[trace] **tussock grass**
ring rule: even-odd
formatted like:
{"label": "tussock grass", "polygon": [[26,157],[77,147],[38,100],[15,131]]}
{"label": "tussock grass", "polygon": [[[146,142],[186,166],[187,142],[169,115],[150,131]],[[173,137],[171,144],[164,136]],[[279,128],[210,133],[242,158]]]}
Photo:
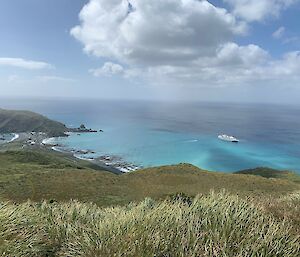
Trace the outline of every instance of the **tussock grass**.
{"label": "tussock grass", "polygon": [[262,204],[266,210],[270,212],[276,217],[282,220],[289,220],[292,222],[293,226],[295,229],[299,234],[300,236],[300,191],[296,191],[292,193],[278,198],[272,198],[268,197],[264,199]]}
{"label": "tussock grass", "polygon": [[[190,201],[179,197],[163,201],[157,201],[147,198],[138,204],[132,203],[123,207],[101,208],[93,204],[86,204],[75,201],[51,204],[44,202],[40,204],[29,202],[15,205],[8,203],[0,206],[0,256],[71,256],[125,256],[148,257],[159,256],[163,257],[192,256],[299,256],[300,248],[300,240],[291,223],[285,219],[278,219],[268,212],[253,200],[247,199],[221,192],[222,193],[211,193],[205,196],[199,195]],[[299,196],[290,195],[291,201],[299,202]]]}

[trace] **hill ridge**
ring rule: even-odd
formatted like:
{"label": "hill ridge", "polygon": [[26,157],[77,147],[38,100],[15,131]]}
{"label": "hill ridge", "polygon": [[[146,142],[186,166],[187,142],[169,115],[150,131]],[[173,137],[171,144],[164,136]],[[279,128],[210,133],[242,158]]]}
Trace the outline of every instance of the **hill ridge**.
{"label": "hill ridge", "polygon": [[50,136],[63,136],[68,129],[63,123],[56,121],[50,119],[43,115],[34,112],[22,110],[8,110],[0,108],[0,133],[10,133],[33,132],[42,132],[46,133]]}

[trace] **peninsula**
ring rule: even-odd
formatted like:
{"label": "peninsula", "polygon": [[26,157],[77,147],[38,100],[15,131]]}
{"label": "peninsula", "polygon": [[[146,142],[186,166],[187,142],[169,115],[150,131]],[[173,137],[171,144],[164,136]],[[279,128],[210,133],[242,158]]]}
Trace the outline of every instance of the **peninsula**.
{"label": "peninsula", "polygon": [[40,114],[28,111],[10,110],[0,109],[0,134],[10,133],[39,132],[45,133],[49,137],[56,137],[67,136],[66,132],[74,132],[83,133],[98,132],[92,129],[87,129],[83,123],[77,128],[69,128],[64,124],[60,122],[52,120]]}

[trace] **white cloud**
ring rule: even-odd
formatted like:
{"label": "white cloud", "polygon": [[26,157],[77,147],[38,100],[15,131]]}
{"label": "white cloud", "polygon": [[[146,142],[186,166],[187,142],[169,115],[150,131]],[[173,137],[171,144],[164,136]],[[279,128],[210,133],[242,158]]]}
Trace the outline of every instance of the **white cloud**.
{"label": "white cloud", "polygon": [[156,83],[158,82],[162,84],[171,84],[178,83],[183,85],[190,84],[194,84],[205,87],[218,86],[230,86],[238,84],[247,83],[252,80],[252,75],[265,66],[268,66],[271,59],[269,55],[266,51],[255,45],[239,46],[234,43],[226,43],[218,48],[214,56],[208,57],[202,57],[187,66],[176,66],[166,65],[146,68],[148,69],[139,72],[142,74],[146,74],[146,78],[150,81],[154,78]]}
{"label": "white cloud", "polygon": [[201,56],[206,56],[211,54],[218,45],[226,42],[232,39],[235,35],[245,33],[246,27],[244,23],[237,22],[234,16],[229,13],[224,9],[215,7],[207,1],[189,0],[130,0],[132,8],[128,6],[128,2],[124,0],[91,0],[84,7],[80,13],[81,24],[75,27],[71,30],[71,34],[77,39],[83,43],[85,51],[96,56],[110,58],[132,65],[152,65],[188,62],[196,59]]}
{"label": "white cloud", "polygon": [[53,66],[45,62],[36,61],[21,59],[23,58],[1,58],[0,56],[0,66],[7,66],[20,68],[32,70],[37,70],[53,68]]}
{"label": "white cloud", "polygon": [[278,28],[272,35],[275,39],[281,39],[283,36],[285,32],[285,27],[282,26]]}
{"label": "white cloud", "polygon": [[95,69],[91,69],[90,72],[91,73],[95,76],[97,77],[104,76],[110,76],[118,74],[122,74],[124,72],[124,68],[120,65],[115,63],[110,62],[106,62],[102,67]]}
{"label": "white cloud", "polygon": [[[267,51],[254,44],[240,46],[233,42],[236,35],[241,35],[247,31],[246,24],[238,21],[234,15],[221,8],[216,7],[205,0],[130,0],[131,6],[124,0],[90,0],[84,7],[80,13],[80,24],[71,30],[71,34],[77,39],[83,43],[85,51],[91,55],[112,60],[99,68],[89,71],[96,76],[110,76],[118,74],[128,78],[139,78],[155,84],[184,85],[196,85],[200,87],[245,85],[266,85],[270,83],[288,83],[300,78],[300,60],[298,52],[290,53],[278,60],[273,59]],[[242,15],[241,3],[249,7],[249,13],[244,18],[248,20],[261,20],[268,16],[265,12],[266,0],[252,2],[244,0],[239,1],[225,0],[236,5],[234,9],[237,15]],[[275,5],[269,10],[276,16],[283,9],[291,5],[294,1],[269,0]],[[259,2],[264,6],[256,9]]]}
{"label": "white cloud", "polygon": [[288,79],[286,78],[291,79],[300,78],[300,51],[294,51],[285,54],[282,59],[278,60],[273,60],[268,67],[265,68],[266,74],[265,76],[269,76],[274,78],[272,79],[284,79],[282,80]]}
{"label": "white cloud", "polygon": [[299,0],[222,0],[232,6],[234,14],[250,22],[257,21],[262,21],[270,17],[278,17],[282,11],[289,7],[295,3]]}
{"label": "white cloud", "polygon": [[154,80],[155,84],[164,85],[195,85],[201,87],[215,87],[252,86],[298,85],[300,80],[300,51],[290,52],[284,55],[281,59],[277,60],[272,59],[266,51],[255,45],[239,46],[234,43],[227,43],[218,49],[215,56],[211,58],[204,57],[197,60],[193,65],[187,66],[176,66],[166,65],[151,67],[145,69],[141,69],[133,75],[137,77],[141,76],[150,82]]}

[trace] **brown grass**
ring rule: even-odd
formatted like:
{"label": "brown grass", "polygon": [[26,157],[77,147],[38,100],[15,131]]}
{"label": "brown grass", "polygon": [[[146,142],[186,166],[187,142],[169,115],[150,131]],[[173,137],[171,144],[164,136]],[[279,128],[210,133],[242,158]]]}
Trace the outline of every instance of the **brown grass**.
{"label": "brown grass", "polygon": [[11,200],[17,202],[23,202],[29,199],[36,201],[48,200],[67,201],[65,200],[76,199],[85,202],[93,202],[103,206],[119,204],[127,204],[132,201],[140,201],[147,197],[151,197],[154,199],[160,199],[172,194],[182,192],[188,195],[194,196],[198,194],[206,194],[211,190],[217,190],[225,189],[229,192],[244,195],[283,195],[299,189],[299,184],[287,179],[269,179],[258,176],[229,174],[203,171],[189,164],[185,164],[146,169],[131,173],[122,175],[116,175],[108,172],[91,169],[86,163],[79,162],[54,154],[31,152],[7,152],[5,153],[0,153],[0,193],[2,199]]}
{"label": "brown grass", "polygon": [[91,257],[100,256],[134,256],[139,257],[168,256],[172,257],[187,256],[214,256],[218,257],[227,256],[254,256],[267,257],[276,256],[297,257],[300,250],[300,240],[288,220],[279,221],[250,199],[246,200],[224,193],[211,193],[206,196],[198,196],[188,203],[177,198],[177,200],[157,202],[148,198],[139,204],[132,204],[122,207],[100,208],[92,204],[84,204],[77,202],[56,203],[50,204],[46,203],[38,204],[30,202],[17,205],[5,204],[0,207],[0,231],[2,242],[0,246],[0,256],[40,256],[77,256]]}

